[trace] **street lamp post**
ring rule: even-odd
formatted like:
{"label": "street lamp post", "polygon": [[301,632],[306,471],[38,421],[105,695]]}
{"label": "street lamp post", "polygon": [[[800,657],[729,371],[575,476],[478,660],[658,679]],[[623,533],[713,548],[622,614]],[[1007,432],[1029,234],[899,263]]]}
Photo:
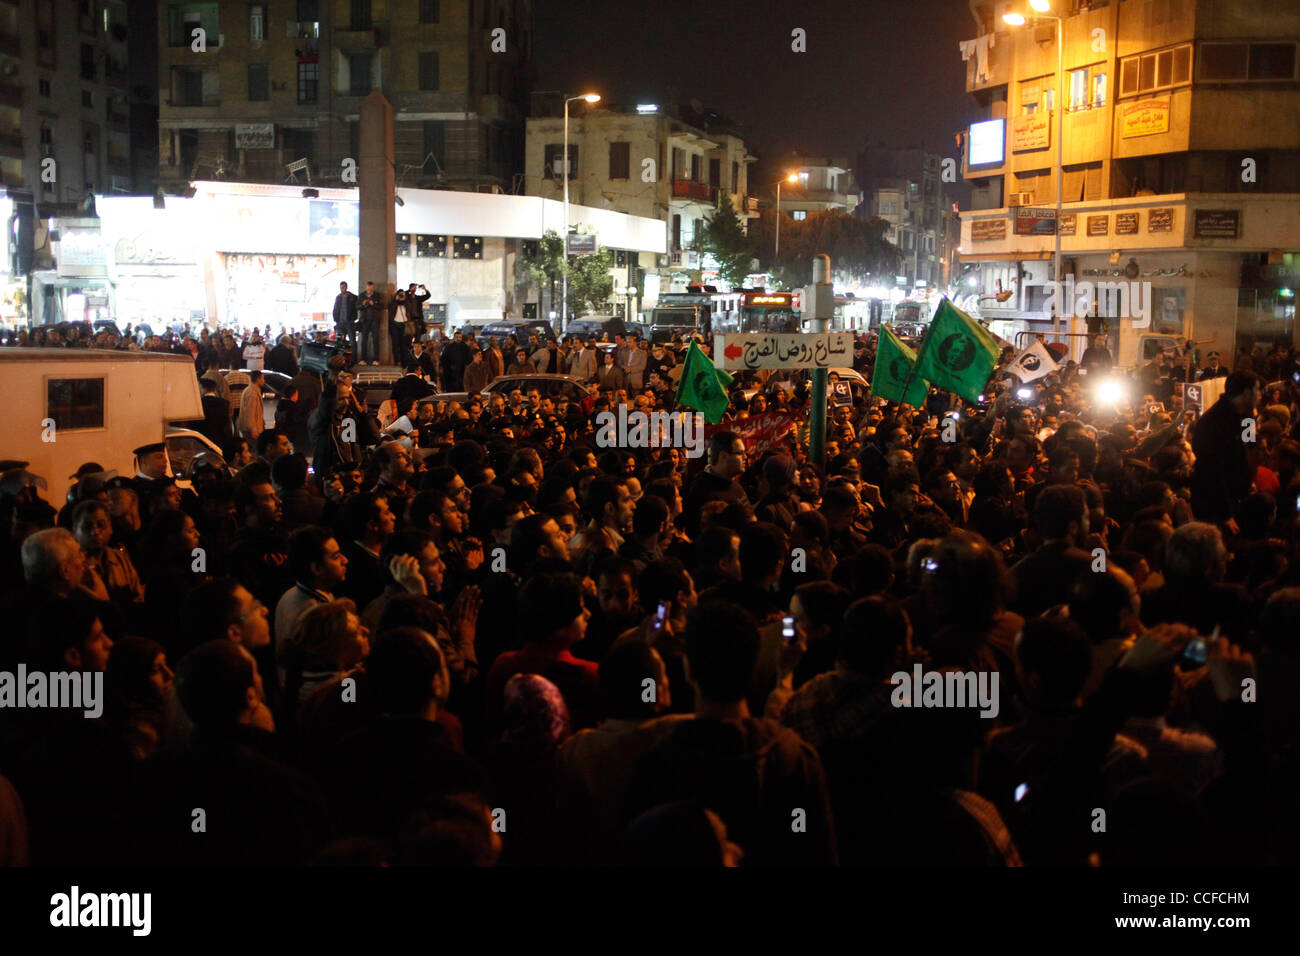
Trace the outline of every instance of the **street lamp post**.
{"label": "street lamp post", "polygon": [[799,181],[799,176],[793,172],[786,176],[776,182],[777,191],[776,194],[776,201],[775,246],[774,259],[779,259],[780,218],[781,212],[781,185],[785,182],[795,183]]}
{"label": "street lamp post", "polygon": [[[1057,66],[1054,99],[1054,107],[1057,113],[1057,143],[1053,272],[1054,288],[1059,290],[1061,279],[1061,229],[1062,207],[1064,106],[1063,87],[1063,18],[1050,13],[1050,0],[1028,0],[1038,19],[1050,19],[1055,21],[1055,28],[1057,51]],[[1025,25],[1025,16],[1013,13],[1005,13],[1002,20],[1013,26]],[[1053,336],[1060,341],[1060,308],[1055,308],[1053,318]],[[1053,297],[1054,302],[1059,301],[1059,295]]]}
{"label": "street lamp post", "polygon": [[563,258],[562,281],[562,307],[560,321],[562,333],[567,326],[567,283],[568,261],[569,210],[569,176],[570,172],[568,144],[569,140],[569,102],[582,100],[588,103],[597,103],[600,99],[599,95],[590,93],[567,98],[564,101],[563,164]]}

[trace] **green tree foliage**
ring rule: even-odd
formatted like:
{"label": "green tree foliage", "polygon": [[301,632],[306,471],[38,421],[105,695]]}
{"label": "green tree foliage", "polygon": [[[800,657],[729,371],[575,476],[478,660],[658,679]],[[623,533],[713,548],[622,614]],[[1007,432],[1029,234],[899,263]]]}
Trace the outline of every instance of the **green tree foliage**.
{"label": "green tree foliage", "polygon": [[866,221],[838,211],[813,212],[801,222],[782,214],[780,230],[781,252],[779,260],[774,258],[776,213],[770,210],[763,213],[756,230],[761,261],[783,288],[798,288],[811,282],[811,263],[814,256],[824,253],[830,256],[834,277],[849,281],[864,281],[868,277],[893,276],[903,261],[900,250],[884,238],[890,223],[876,216]]}
{"label": "green tree foliage", "polygon": [[562,237],[554,230],[548,230],[537,244],[536,252],[526,253],[520,258],[521,265],[528,277],[540,287],[549,286],[552,302],[555,298],[555,283],[559,281],[563,273],[563,257],[564,247]]}
{"label": "green tree foliage", "polygon": [[576,311],[586,310],[593,313],[599,313],[607,306],[613,294],[614,280],[610,272],[614,264],[612,253],[607,249],[599,249],[598,253],[587,255],[573,255],[569,257],[569,268],[568,285],[571,307]]}
{"label": "green tree foliage", "polygon": [[755,255],[754,244],[746,234],[743,225],[735,212],[729,194],[722,192],[718,209],[697,231],[698,244],[702,252],[710,254],[718,261],[720,276],[734,288],[739,288],[750,271],[751,261]]}

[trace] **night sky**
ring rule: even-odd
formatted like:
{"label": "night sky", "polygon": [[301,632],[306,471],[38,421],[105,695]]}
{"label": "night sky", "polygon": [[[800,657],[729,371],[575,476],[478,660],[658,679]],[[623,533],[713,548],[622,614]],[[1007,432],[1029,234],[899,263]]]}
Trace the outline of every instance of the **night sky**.
{"label": "night sky", "polygon": [[[595,91],[613,102],[657,102],[674,86],[681,102],[694,98],[745,125],[747,142],[762,158],[787,149],[854,156],[867,142],[898,146],[923,145],[945,155],[959,155],[952,133],[979,117],[975,104],[964,92],[965,64],[960,60],[958,41],[975,38],[975,25],[965,0],[566,0],[536,0],[535,59],[539,90]],[[808,53],[791,52],[791,29],[806,29]]]}

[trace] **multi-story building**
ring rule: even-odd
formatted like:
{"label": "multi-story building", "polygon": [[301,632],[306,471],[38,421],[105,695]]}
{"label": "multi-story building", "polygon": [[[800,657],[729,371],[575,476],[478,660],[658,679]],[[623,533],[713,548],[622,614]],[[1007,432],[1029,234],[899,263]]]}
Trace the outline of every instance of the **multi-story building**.
{"label": "multi-story building", "polygon": [[132,192],[128,74],[128,3],[124,0],[6,0],[0,3],[0,183],[12,193],[19,192],[42,204],[80,204],[90,193]]}
{"label": "multi-story building", "polygon": [[[974,207],[962,213],[961,262],[972,265],[984,317],[1009,320],[1017,331],[1107,331],[1121,365],[1139,364],[1141,338],[1162,332],[1196,341],[1203,352],[1216,348],[1227,361],[1237,348],[1295,340],[1295,290],[1300,277],[1300,7],[1257,0],[1056,0],[1063,69],[1062,91],[1057,95],[1058,24],[1047,19],[1012,28],[1001,19],[1007,11],[1033,18],[1033,11],[1020,2],[971,1],[978,37],[969,44],[966,88],[987,114],[967,132],[963,163]],[[1125,284],[1125,296],[1110,291],[1087,302],[1087,292],[1056,316],[1050,265],[1059,228],[1063,282]],[[1132,297],[1148,298],[1151,315],[1133,307]],[[1056,190],[1059,123],[1062,191]]]}
{"label": "multi-story building", "polygon": [[74,312],[83,309],[81,303],[104,301],[94,282],[85,283],[53,270],[50,217],[94,216],[95,198],[150,189],[149,171],[133,164],[133,147],[141,140],[156,139],[156,130],[148,129],[148,114],[136,111],[132,65],[148,60],[153,37],[142,47],[132,29],[139,27],[140,9],[126,0],[3,0],[0,4],[0,221],[4,227],[0,245],[0,326],[23,326],[43,316],[58,318],[67,297]]}
{"label": "multi-story building", "polygon": [[[809,213],[828,211],[852,213],[861,202],[861,190],[847,158],[814,156],[799,152],[793,152],[778,157],[770,163],[765,163],[764,169],[770,173],[762,191],[764,204],[768,208],[776,208],[776,180],[781,179],[780,209],[794,220],[805,220]],[[791,183],[788,179],[792,174],[798,180]]]}
{"label": "multi-story building", "polygon": [[952,198],[942,182],[942,156],[916,147],[896,149],[877,146],[865,149],[859,158],[859,175],[864,193],[863,213],[883,219],[891,224],[885,238],[897,246],[904,257],[899,274],[905,280],[899,284],[908,292],[930,290],[942,291],[948,286],[956,242],[953,234],[956,221],[952,209]]}
{"label": "multi-story building", "polygon": [[[522,120],[532,55],[532,0],[269,0],[259,3],[178,2],[158,0],[160,178],[173,185],[197,178],[348,185],[344,160],[359,158],[360,103],[373,89],[382,91],[394,108],[396,174],[399,186],[516,191],[522,148]],[[205,50],[197,50],[195,29],[204,30]]]}
{"label": "multi-story building", "polygon": [[[750,194],[749,167],[756,159],[747,149],[737,124],[717,114],[692,106],[570,103],[569,154],[569,202],[661,220],[667,229],[669,254],[659,259],[627,263],[628,273],[615,279],[640,292],[640,304],[652,304],[659,292],[684,287],[688,281],[712,281],[705,259],[695,247],[699,225],[715,213],[722,193],[728,194],[736,214],[744,224],[758,216],[758,199]],[[536,94],[527,124],[526,155],[526,189],[529,194],[558,199],[563,196],[563,97],[559,94]],[[633,270],[640,268],[646,273],[641,283]]]}

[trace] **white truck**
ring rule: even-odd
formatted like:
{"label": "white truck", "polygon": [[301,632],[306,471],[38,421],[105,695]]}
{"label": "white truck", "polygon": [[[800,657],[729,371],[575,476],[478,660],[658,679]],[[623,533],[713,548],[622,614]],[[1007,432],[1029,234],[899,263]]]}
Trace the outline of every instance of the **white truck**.
{"label": "white truck", "polygon": [[61,506],[73,475],[81,464],[94,461],[127,477],[136,473],[132,449],[165,439],[172,465],[181,472],[180,461],[192,459],[199,451],[220,452],[203,435],[171,425],[204,417],[194,362],[186,355],[83,349],[34,349],[0,348],[0,406],[4,411],[4,426],[0,428],[0,458],[29,461],[29,470],[48,481],[47,501]]}

